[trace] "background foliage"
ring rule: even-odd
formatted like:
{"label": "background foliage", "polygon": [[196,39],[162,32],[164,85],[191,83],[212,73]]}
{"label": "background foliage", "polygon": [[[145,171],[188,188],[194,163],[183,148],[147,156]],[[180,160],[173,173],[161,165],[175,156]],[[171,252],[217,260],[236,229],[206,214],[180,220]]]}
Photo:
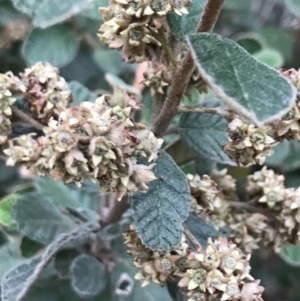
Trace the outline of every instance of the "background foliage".
{"label": "background foliage", "polygon": [[[143,289],[133,278],[135,270],[120,238],[131,217],[130,211],[122,221],[101,231],[99,236],[100,246],[94,256],[103,256],[107,247],[102,245],[105,238],[114,251],[113,256],[122,256],[112,274],[106,273],[102,264],[79,247],[79,242],[88,242],[98,217],[110,206],[110,200],[104,196],[98,196],[98,187],[88,181],[79,189],[72,185],[65,186],[48,178],[38,179],[26,178],[18,168],[7,167],[1,160],[0,173],[0,229],[0,280],[7,286],[1,286],[3,301],[15,301],[22,288],[22,284],[39,264],[47,261],[56,253],[55,259],[42,273],[39,281],[34,285],[25,299],[29,301],[42,300],[48,301],[81,300],[101,301],[120,300],[180,300],[181,296],[172,287],[162,288],[152,284]],[[97,38],[96,34],[102,21],[96,8],[108,5],[108,0],[6,0],[0,0],[0,73],[10,70],[17,74],[27,66],[39,61],[47,61],[60,68],[61,74],[69,83],[75,99],[74,106],[84,100],[94,101],[98,93],[111,90],[110,83],[117,82],[128,89],[137,91],[133,85],[137,66],[124,63],[119,52],[110,49]],[[256,58],[272,67],[300,68],[300,58],[300,6],[298,0],[226,0],[216,31],[223,36],[236,41]],[[214,140],[199,144],[199,138],[214,137],[226,134],[218,132],[219,120],[203,115],[195,115],[197,127],[203,126],[202,137],[195,138],[194,130],[199,133],[198,128],[182,119],[173,121],[174,125],[179,124],[183,139],[177,134],[168,135],[165,140],[165,150],[186,173],[209,173],[213,165],[221,167],[232,162],[224,153],[219,153]],[[267,301],[278,299],[292,301],[299,300],[300,252],[299,247],[289,247],[278,256],[271,251],[256,252],[252,258],[253,276],[260,278],[267,289],[264,296]],[[286,187],[296,187],[300,186],[300,144],[287,142],[280,145],[273,156],[267,160],[267,164],[286,177]],[[173,16],[169,16],[170,26],[179,38],[192,31],[199,17],[191,14],[181,19],[181,25],[172,26]],[[152,101],[149,89],[144,89],[142,99],[144,108],[138,119],[149,125],[152,113]],[[246,176],[259,168],[255,166],[250,168],[230,167],[230,173],[243,183]],[[202,227],[203,237],[197,237],[200,241],[209,236],[216,236],[210,226]],[[61,213],[62,206],[76,213],[78,220]],[[186,104],[196,104],[203,99],[198,95],[192,95],[191,100],[185,99]],[[221,156],[217,163],[201,157],[209,157],[213,151],[212,159]],[[16,136],[23,133],[17,125],[13,130]],[[9,269],[17,266],[17,271],[6,274]],[[78,225],[76,238],[71,229]],[[185,216],[186,212],[179,212],[178,219]],[[193,227],[192,216],[186,221]],[[196,146],[188,150],[185,143]],[[112,259],[107,257],[107,267]],[[91,275],[87,284],[85,276]],[[199,11],[203,2],[199,1]]]}

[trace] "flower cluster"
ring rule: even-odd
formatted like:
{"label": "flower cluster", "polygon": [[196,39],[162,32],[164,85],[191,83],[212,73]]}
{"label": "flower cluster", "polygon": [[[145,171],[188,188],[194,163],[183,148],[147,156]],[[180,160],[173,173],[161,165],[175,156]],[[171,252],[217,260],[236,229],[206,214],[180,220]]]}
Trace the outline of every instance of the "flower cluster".
{"label": "flower cluster", "polygon": [[[212,180],[208,175],[204,175],[201,179],[199,175],[194,175],[188,174],[187,177],[191,191],[192,197],[192,204],[191,211],[196,215],[203,218],[211,220],[215,224],[218,229],[220,229],[226,226],[230,208],[229,207],[225,197],[226,191],[222,191],[218,189],[216,182]],[[235,188],[235,182],[230,180],[226,185],[234,185]]]}
{"label": "flower cluster", "polygon": [[166,69],[165,65],[156,63],[150,63],[150,66],[147,71],[144,75],[145,79],[143,83],[145,84],[143,85],[150,87],[151,89],[151,93],[152,95],[159,94],[163,95],[166,94],[166,87],[168,87],[171,80],[171,76],[168,73]]}
{"label": "flower cluster", "polygon": [[51,117],[57,118],[60,113],[65,109],[72,100],[71,90],[68,87],[68,85],[63,77],[59,76],[59,70],[51,65],[47,63],[45,65],[39,62],[34,65],[30,68],[25,69],[24,73],[21,73],[21,79],[25,89],[23,96],[26,100],[35,118],[37,118],[44,122],[48,122]]}
{"label": "flower cluster", "polygon": [[77,107],[63,109],[56,120],[52,118],[44,129],[45,136],[41,136],[35,140],[33,135],[22,136],[9,141],[9,147],[3,152],[8,156],[7,165],[13,165],[20,162],[26,165],[32,173],[42,176],[49,172],[54,180],[63,180],[67,183],[74,181],[79,185],[86,178],[94,181],[99,180],[103,191],[116,192],[119,199],[127,192],[146,191],[148,187],[146,183],[156,178],[151,170],[155,164],[145,165],[137,163],[137,156],[147,156],[150,162],[156,159],[158,151],[162,144],[162,139],[158,139],[144,125],[132,122],[133,112],[141,106],[133,95],[128,94],[120,89],[116,88],[114,95],[104,95],[97,99],[95,103],[83,102]]}
{"label": "flower cluster", "polygon": [[105,22],[100,28],[101,34],[99,34],[100,39],[108,44],[112,48],[122,49],[123,55],[126,61],[139,62],[152,57],[151,53],[155,53],[160,52],[162,44],[165,44],[165,36],[166,24],[164,17],[168,12],[173,11],[180,15],[188,13],[186,6],[191,5],[191,0],[111,0],[109,8],[99,8]]}
{"label": "flower cluster", "polygon": [[128,248],[128,252],[133,258],[133,264],[140,270],[134,278],[143,280],[142,286],[149,284],[150,282],[154,282],[163,286],[168,278],[174,279],[176,275],[186,270],[186,262],[185,264],[188,249],[188,245],[185,241],[185,237],[183,236],[181,244],[175,249],[170,252],[156,252],[149,249],[144,246],[135,229],[134,225],[131,225],[127,233],[124,234],[125,244]]}
{"label": "flower cluster", "polygon": [[226,238],[221,238],[214,242],[208,238],[208,243],[206,248],[201,248],[195,252],[190,252],[187,258],[187,269],[185,273],[181,273],[182,278],[178,285],[181,287],[188,287],[185,293],[188,297],[188,301],[204,301],[223,300],[262,301],[261,295],[264,290],[263,286],[259,286],[260,280],[255,281],[250,274],[249,255],[245,256],[241,252],[234,244],[228,242]]}
{"label": "flower cluster", "polygon": [[226,170],[218,171],[213,171],[211,179],[207,174],[201,177],[197,175],[187,175],[192,195],[192,203],[191,212],[200,218],[208,220],[212,222],[218,230],[225,230],[228,225],[230,229],[229,238],[244,251],[249,254],[255,250],[262,246],[272,248],[277,252],[283,247],[290,244],[300,244],[300,188],[285,188],[284,183],[284,176],[275,174],[273,170],[268,170],[265,166],[262,170],[248,176],[245,190],[247,202],[240,202],[236,190],[235,180],[228,174]]}
{"label": "flower cluster", "polygon": [[280,143],[275,140],[270,132],[272,128],[268,126],[258,128],[253,124],[244,123],[241,119],[235,118],[229,125],[228,129],[229,135],[229,143],[223,147],[224,149],[232,158],[238,165],[246,166],[250,164],[257,164],[255,163],[263,164],[267,156],[272,155],[274,151],[273,148]]}
{"label": "flower cluster", "polygon": [[246,301],[262,301],[261,294],[264,289],[259,284],[259,280],[255,281],[249,274],[250,268],[249,263],[250,255],[245,256],[241,252],[234,244],[229,242],[224,238],[217,239],[214,243],[210,238],[206,248],[199,247],[196,251],[190,250],[184,236],[180,245],[170,252],[158,252],[150,250],[143,245],[134,227],[132,225],[129,230],[124,236],[128,252],[133,258],[134,265],[140,270],[135,277],[137,279],[143,279],[143,285],[153,282],[164,285],[167,280],[171,280],[180,277],[179,286],[185,288],[184,294],[189,298],[189,301],[237,300]]}

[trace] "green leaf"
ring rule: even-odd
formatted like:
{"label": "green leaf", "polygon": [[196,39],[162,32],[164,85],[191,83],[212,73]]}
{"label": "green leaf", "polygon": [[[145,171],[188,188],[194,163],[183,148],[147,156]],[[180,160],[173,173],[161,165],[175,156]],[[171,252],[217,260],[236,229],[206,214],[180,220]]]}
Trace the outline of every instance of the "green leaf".
{"label": "green leaf", "polygon": [[275,147],[274,148],[274,154],[271,156],[267,158],[266,163],[267,165],[276,166],[281,165],[283,162],[289,155],[292,149],[293,149],[292,144],[291,142],[284,139],[280,144]]}
{"label": "green leaf", "polygon": [[2,291],[1,293],[2,301],[19,301],[18,295],[25,286],[28,279],[33,273],[39,263],[40,263],[41,259],[39,256],[34,258],[26,261],[20,264],[6,274],[2,281]]}
{"label": "green leaf", "polygon": [[262,62],[266,64],[270,67],[275,68],[281,68],[284,63],[284,59],[279,51],[276,50],[271,48],[265,48],[253,54],[253,55],[257,60]]}
{"label": "green leaf", "polygon": [[266,26],[260,26],[256,31],[257,33],[268,47],[271,48],[278,50],[282,55],[286,61],[290,61],[292,59],[293,55],[293,43],[294,43],[292,35],[283,29],[278,27]]}
{"label": "green leaf", "polygon": [[79,251],[75,249],[67,249],[61,251],[56,254],[55,259],[54,265],[59,277],[62,279],[69,279],[71,276],[70,267],[74,259],[79,255]]}
{"label": "green leaf", "polygon": [[251,2],[248,0],[226,0],[224,4],[224,8],[234,10],[250,10],[251,6]]}
{"label": "green leaf", "polygon": [[258,34],[251,32],[250,33],[242,34],[238,35],[235,39],[236,42],[251,54],[255,53],[263,49],[264,45],[264,41],[262,39]]}
{"label": "green leaf", "polygon": [[95,62],[102,71],[116,75],[120,75],[126,67],[127,65],[126,63],[122,61],[122,57],[119,51],[108,49],[110,50],[104,49],[98,49],[100,50],[96,50],[93,54],[93,58]]}
{"label": "green leaf", "polygon": [[109,2],[109,0],[96,0],[90,4],[87,9],[86,9],[80,14],[90,19],[98,21],[102,20],[102,15],[99,13],[98,8],[101,7],[107,7]]}
{"label": "green leaf", "polygon": [[207,2],[207,0],[196,0],[198,1],[193,1],[192,5],[188,8],[189,14],[181,16],[175,13],[169,13],[167,16],[168,23],[170,27],[171,30],[175,36],[181,40],[183,40],[186,35],[192,33],[194,33],[198,24]]}
{"label": "green leaf", "polygon": [[140,91],[136,88],[133,86],[129,85],[120,78],[113,74],[109,73],[108,72],[105,76],[106,81],[112,86],[112,87],[117,86],[123,89],[129,91],[127,92],[135,94],[139,96],[140,95]]}
{"label": "green leaf", "polygon": [[207,239],[210,238],[214,239],[220,236],[225,236],[228,234],[225,232],[221,232],[217,231],[213,224],[204,220],[205,219],[201,220],[199,218],[192,214],[190,214],[188,218],[185,222],[185,224],[187,227],[192,233],[203,248],[205,248],[207,244]]}
{"label": "green leaf", "polygon": [[[181,117],[179,127],[181,138],[191,149],[194,152],[201,157],[221,163],[226,164],[235,165],[231,158],[223,151],[222,146],[228,142],[228,135],[226,131],[228,123],[224,118],[218,115],[203,113],[204,114],[194,113],[183,113]],[[213,101],[211,102],[206,102],[204,106],[216,107],[218,102]]]}
{"label": "green leaf", "polygon": [[74,247],[87,242],[90,237],[91,233],[99,231],[100,227],[99,224],[87,223],[78,226],[72,230],[72,231],[60,234],[51,244],[49,244],[42,255],[26,261],[9,271],[2,280],[2,291],[1,293],[2,301],[21,301],[28,291],[52,260],[57,252],[64,248]]}
{"label": "green leaf", "polygon": [[281,162],[280,161],[283,170],[286,172],[290,172],[300,168],[300,143],[298,142],[297,142],[290,148],[290,152],[288,156]]}
{"label": "green leaf", "polygon": [[75,208],[80,207],[80,203],[78,198],[77,197],[75,192],[73,191],[61,181],[54,181],[52,178],[48,177],[41,177],[36,179],[36,185],[37,191],[41,194],[43,194],[49,196],[55,204],[60,205],[71,208]]}
{"label": "green leaf", "polygon": [[[162,151],[156,162],[156,165],[153,170],[157,179],[148,183],[149,190],[145,193],[136,193],[129,197],[130,205],[134,212],[134,216],[136,228],[144,244],[148,247],[155,250],[170,250],[180,243],[182,235],[182,227],[181,223],[188,217],[191,201],[189,188],[185,174],[178,168],[176,164],[170,156]],[[142,160],[142,164],[147,164],[146,160]]]}
{"label": "green leaf", "polygon": [[44,62],[48,62],[53,65],[60,68],[65,66],[71,62],[76,56],[78,52],[79,48],[79,41],[75,33],[71,29],[68,25],[57,25],[46,29],[42,29],[36,28],[31,31],[27,38],[24,42],[22,46],[22,55],[28,64],[32,65],[40,61]]}
{"label": "green leaf", "polygon": [[287,79],[282,76],[275,70],[256,60],[241,47],[232,41],[210,33],[204,33],[200,34],[192,34],[188,36],[187,40],[193,54],[195,61],[202,76],[220,98],[230,107],[241,114],[249,118],[259,126],[282,116],[289,110],[295,101],[296,97],[296,90]]}
{"label": "green leaf", "polygon": [[1,257],[0,264],[0,281],[1,281],[5,273],[12,268],[17,265],[22,261],[19,250],[19,242],[17,239],[13,239],[13,240],[0,247],[0,259]]}
{"label": "green leaf", "polygon": [[294,266],[295,267],[300,267],[300,245],[290,245],[285,247],[284,247],[279,254],[282,259],[290,265]]}
{"label": "green leaf", "polygon": [[63,215],[48,197],[42,194],[34,193],[29,193],[20,198],[13,207],[12,216],[17,225],[18,228],[21,233],[38,242],[46,244],[50,243],[56,236],[71,229],[74,224],[67,216]]}
{"label": "green leaf", "polygon": [[95,0],[67,0],[63,1],[57,0],[11,0],[13,4],[16,8],[32,17],[34,26],[42,28],[46,28],[55,24],[60,23],[68,19],[74,15],[80,12]]}
{"label": "green leaf", "polygon": [[36,255],[44,246],[41,244],[25,236],[22,239],[20,247],[20,251],[23,257],[26,258],[30,258]]}
{"label": "green leaf", "polygon": [[187,145],[183,140],[184,139],[179,139],[173,143],[168,146],[165,150],[173,159],[176,163],[177,165],[181,166],[197,158],[197,156]]}
{"label": "green leaf", "polygon": [[14,226],[14,222],[12,219],[11,214],[12,208],[16,201],[18,197],[17,195],[13,194],[11,195],[9,195],[4,198],[0,200],[0,225],[2,225],[9,228],[13,228]]}
{"label": "green leaf", "polygon": [[285,0],[285,2],[289,10],[294,14],[299,17],[300,17],[300,4],[299,0]]}
{"label": "green leaf", "polygon": [[80,296],[86,298],[98,295],[101,292],[105,289],[106,283],[106,275],[104,265],[95,258],[89,255],[83,254],[75,258],[71,266],[71,275],[72,279],[71,280],[72,286],[76,293]]}
{"label": "green leaf", "polygon": [[70,105],[71,107],[78,106],[81,102],[86,101],[94,102],[96,100],[97,96],[94,92],[91,91],[86,87],[80,83],[76,81],[72,81],[69,83],[69,87],[72,92],[72,93],[74,100]]}

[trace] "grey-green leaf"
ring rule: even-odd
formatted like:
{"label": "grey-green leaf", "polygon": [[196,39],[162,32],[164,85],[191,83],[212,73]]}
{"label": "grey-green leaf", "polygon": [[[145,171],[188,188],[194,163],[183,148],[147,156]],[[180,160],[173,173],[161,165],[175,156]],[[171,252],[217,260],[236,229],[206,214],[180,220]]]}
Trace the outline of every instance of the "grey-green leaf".
{"label": "grey-green leaf", "polygon": [[[180,120],[179,126],[180,134],[182,139],[195,153],[204,158],[220,163],[226,164],[235,165],[231,158],[223,151],[222,146],[228,142],[228,135],[226,131],[228,123],[223,117],[216,115],[204,113],[203,114],[195,113],[183,113]],[[215,102],[210,103],[206,103],[205,106],[216,106]]]}
{"label": "grey-green leaf", "polygon": [[2,291],[1,293],[2,301],[15,301],[19,300],[18,297],[19,294],[23,289],[28,279],[34,272],[41,259],[40,257],[36,257],[25,261],[14,268],[7,273],[3,279],[1,284],[2,286]]}
{"label": "grey-green leaf", "polygon": [[167,16],[168,23],[170,27],[171,30],[175,36],[181,40],[183,40],[186,35],[192,33],[196,31],[197,24],[198,24],[204,9],[207,2],[207,0],[196,0],[198,1],[193,1],[192,5],[188,8],[189,14],[181,16],[175,13],[169,13]]}
{"label": "grey-green leaf", "polygon": [[75,106],[79,106],[80,103],[84,101],[88,101],[93,102],[96,100],[97,96],[94,92],[91,91],[86,87],[79,82],[75,81],[71,81],[69,84],[69,87],[72,92],[72,93],[74,100],[70,105],[71,107]]}
{"label": "grey-green leaf", "polygon": [[27,14],[33,18],[33,22],[34,26],[42,28],[46,28],[55,24],[60,23],[68,19],[74,15],[80,12],[84,9],[88,7],[94,0],[63,0],[65,1],[57,0],[12,0],[13,5],[22,12]]}
{"label": "grey-green leaf", "polygon": [[106,277],[105,269],[102,263],[95,258],[89,255],[83,254],[75,258],[71,266],[71,275],[72,279],[71,280],[72,286],[76,293],[81,296],[85,298],[95,296],[105,289],[106,281]]}
{"label": "grey-green leaf", "polygon": [[42,273],[52,260],[55,254],[62,249],[76,247],[86,242],[89,238],[91,233],[99,231],[100,228],[98,223],[86,223],[78,226],[68,232],[60,234],[54,241],[49,244],[41,256],[32,259],[22,263],[8,272],[3,279],[1,284],[2,286],[2,301],[21,301],[27,293],[31,286],[35,283]]}
{"label": "grey-green leaf", "polygon": [[57,25],[46,29],[42,29],[36,28],[31,31],[27,38],[24,42],[22,46],[22,55],[28,63],[28,64],[32,65],[40,61],[44,62],[48,62],[53,65],[60,68],[65,66],[71,62],[76,56],[79,49],[79,41],[76,35],[69,26],[64,24],[65,25]]}
{"label": "grey-green leaf", "polygon": [[[191,200],[189,188],[185,174],[178,168],[176,164],[170,156],[162,151],[156,162],[156,165],[153,170],[157,179],[148,183],[149,190],[145,193],[136,193],[129,198],[130,204],[134,212],[135,223],[137,231],[143,242],[148,247],[155,250],[170,250],[180,243],[182,235],[182,227],[181,223],[187,218],[189,213]],[[148,162],[140,162],[145,164]]]}
{"label": "grey-green leaf", "polygon": [[35,193],[31,193],[23,196],[17,201],[12,210],[12,216],[17,225],[18,228],[21,233],[36,241],[46,244],[50,243],[56,236],[71,229],[74,225],[70,218],[62,214],[60,211],[48,197],[42,194]]}
{"label": "grey-green leaf", "polygon": [[229,107],[250,119],[259,126],[282,116],[291,108],[295,101],[296,97],[296,90],[287,79],[280,75],[277,71],[258,61],[249,54],[240,46],[231,40],[223,38],[216,34],[206,33],[199,33],[195,34],[190,34],[187,38],[188,43],[192,52],[197,66],[203,78],[213,89],[219,98],[221,98]]}
{"label": "grey-green leaf", "polygon": [[285,0],[285,2],[290,11],[297,16],[300,17],[300,4],[299,0]]}
{"label": "grey-green leaf", "polygon": [[285,261],[290,265],[297,267],[300,267],[300,246],[298,245],[291,245],[284,247],[279,254],[281,258]]}

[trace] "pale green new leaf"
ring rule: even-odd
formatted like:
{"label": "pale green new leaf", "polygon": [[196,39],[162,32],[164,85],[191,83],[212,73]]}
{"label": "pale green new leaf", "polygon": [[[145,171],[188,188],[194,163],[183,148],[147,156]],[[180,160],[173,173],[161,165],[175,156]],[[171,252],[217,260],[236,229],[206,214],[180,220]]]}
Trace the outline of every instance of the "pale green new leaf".
{"label": "pale green new leaf", "polygon": [[[142,240],[144,245],[155,250],[170,250],[180,243],[182,235],[182,227],[181,223],[188,217],[191,201],[189,188],[185,174],[178,168],[176,164],[170,156],[164,152],[161,152],[156,162],[156,165],[153,170],[157,179],[147,184],[149,189],[146,193],[138,192],[129,197],[130,205],[134,212],[135,225],[138,233]],[[141,160],[141,164],[147,164],[147,160]]]}
{"label": "pale green new leaf", "polygon": [[204,9],[207,2],[207,0],[196,0],[198,1],[193,1],[192,5],[188,8],[189,14],[181,16],[177,14],[172,12],[167,15],[168,24],[169,24],[171,30],[175,36],[181,40],[183,40],[186,35],[195,32],[197,25],[198,24]]}
{"label": "pale green new leaf", "polygon": [[27,14],[33,18],[33,22],[35,27],[45,28],[64,21],[75,15],[80,12],[96,0],[63,0],[65,1],[57,0],[11,0],[14,6],[21,11],[26,14]]}
{"label": "pale green new leaf", "polygon": [[283,66],[284,62],[284,59],[281,53],[275,49],[269,48],[265,48],[253,54],[254,58],[266,64],[271,67],[275,68],[279,68]]}
{"label": "pale green new leaf", "polygon": [[48,62],[53,65],[60,68],[65,66],[71,62],[76,56],[79,49],[79,42],[78,38],[68,25],[55,25],[57,26],[50,27],[46,29],[42,29],[36,28],[31,31],[22,46],[22,55],[28,64],[32,65],[40,61],[44,62]]}
{"label": "pale green new leaf", "polygon": [[21,233],[36,241],[46,244],[50,243],[58,235],[71,229],[74,225],[73,221],[67,216],[62,214],[57,206],[56,207],[50,198],[42,194],[35,193],[31,193],[20,197],[14,206],[12,212],[12,216],[17,225],[17,227]]}
{"label": "pale green new leaf", "polygon": [[253,122],[259,126],[282,116],[291,108],[295,101],[296,97],[296,90],[287,79],[282,76],[275,70],[260,62],[255,59],[240,46],[231,40],[223,38],[218,35],[209,33],[200,33],[196,34],[190,34],[187,38],[188,43],[192,52],[197,66],[204,80],[210,85],[217,95],[220,98],[231,108],[240,114],[250,118]]}
{"label": "pale green new leaf", "polygon": [[0,200],[0,225],[10,228],[14,226],[14,222],[11,216],[11,214],[12,208],[16,201],[18,197],[17,195],[13,194],[11,195],[9,195],[4,198]]}
{"label": "pale green new leaf", "polygon": [[101,292],[105,289],[106,283],[106,279],[107,275],[106,274],[104,265],[94,257],[86,254],[82,254],[77,257],[73,261],[70,268],[71,276],[71,280],[72,286],[75,292],[80,296],[86,298],[98,295]]}

